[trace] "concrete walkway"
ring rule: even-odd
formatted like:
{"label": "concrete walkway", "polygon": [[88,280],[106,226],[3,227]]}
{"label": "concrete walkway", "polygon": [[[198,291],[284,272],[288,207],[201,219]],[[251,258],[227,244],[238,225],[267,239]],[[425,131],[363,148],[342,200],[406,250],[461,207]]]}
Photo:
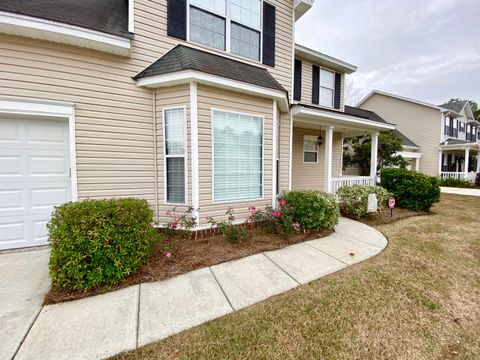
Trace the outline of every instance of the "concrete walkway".
{"label": "concrete walkway", "polygon": [[[0,358],[31,359],[101,359],[157,341],[187,329],[246,307],[369,258],[381,252],[387,245],[387,239],[377,230],[358,222],[342,218],[334,233],[328,237],[297,244],[279,250],[262,253],[201,269],[160,282],[145,283],[105,294],[70,302],[40,307],[42,297],[48,287],[45,277],[48,253],[36,253],[40,260],[20,277],[10,279],[10,285],[2,279],[0,342],[1,351]],[[18,286],[29,276],[37,277],[38,285],[34,286],[35,290],[17,294],[12,285]],[[0,255],[0,260],[3,265],[7,257],[23,254]],[[10,315],[5,315],[4,307],[11,306]],[[5,296],[13,291],[14,297]],[[36,298],[32,299],[31,293],[36,293]],[[20,271],[26,271],[20,265]],[[25,299],[31,299],[27,305]]]}
{"label": "concrete walkway", "polygon": [[480,189],[463,188],[445,187],[441,187],[441,192],[444,193],[461,195],[472,196],[480,196]]}

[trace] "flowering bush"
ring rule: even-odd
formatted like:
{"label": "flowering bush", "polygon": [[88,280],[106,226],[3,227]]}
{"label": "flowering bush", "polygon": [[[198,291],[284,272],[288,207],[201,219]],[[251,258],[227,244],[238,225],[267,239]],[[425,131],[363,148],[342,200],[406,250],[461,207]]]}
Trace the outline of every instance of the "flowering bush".
{"label": "flowering bush", "polygon": [[193,207],[189,207],[182,213],[178,215],[176,207],[171,210],[166,210],[165,215],[170,218],[163,226],[166,232],[167,238],[171,240],[170,245],[163,248],[165,255],[165,257],[170,258],[177,253],[182,240],[190,238],[192,229],[196,226],[197,220],[194,213],[195,209]]}
{"label": "flowering bush", "polygon": [[352,218],[360,218],[367,214],[368,200],[369,194],[375,194],[377,198],[377,206],[379,211],[386,207],[390,195],[388,191],[379,186],[352,185],[340,188],[337,194],[339,198],[339,205],[340,211],[344,216]]}
{"label": "flowering bush", "polygon": [[281,194],[280,199],[284,200],[290,216],[293,223],[298,223],[301,230],[309,230],[330,229],[338,223],[339,213],[339,208],[333,195],[318,191],[312,190],[296,190],[287,192]]}
{"label": "flowering bush", "polygon": [[[235,224],[235,217],[233,209],[229,207],[227,211],[226,210],[227,219],[226,221],[218,222],[213,219],[213,217],[207,217],[207,220],[211,227],[217,227],[228,240],[233,243],[237,243],[243,241],[251,239],[253,235],[252,232],[254,230],[254,226],[248,221],[242,224]],[[248,208],[251,211],[256,211],[255,207],[252,206]]]}

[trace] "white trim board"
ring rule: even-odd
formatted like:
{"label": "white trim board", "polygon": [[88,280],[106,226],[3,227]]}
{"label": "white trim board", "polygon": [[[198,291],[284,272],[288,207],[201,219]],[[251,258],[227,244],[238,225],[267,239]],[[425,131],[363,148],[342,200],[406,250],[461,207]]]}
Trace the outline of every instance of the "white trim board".
{"label": "white trim board", "polygon": [[142,78],[137,80],[137,86],[142,87],[155,88],[166,87],[176,85],[189,83],[193,81],[204,84],[251,94],[266,98],[270,98],[278,101],[279,106],[282,111],[288,111],[289,105],[287,95],[284,91],[266,88],[260,86],[226,78],[215,75],[208,74],[195,70],[184,70],[172,73]]}
{"label": "white trim board", "polygon": [[30,100],[9,98],[0,98],[0,114],[12,114],[37,116],[41,118],[50,117],[54,117],[68,119],[69,137],[69,143],[71,182],[71,201],[78,201],[77,167],[76,164],[76,145],[75,122],[75,109],[73,103],[66,103],[35,99]]}
{"label": "white trim board", "polygon": [[35,39],[44,40],[97,50],[122,56],[130,56],[131,48],[130,39],[119,36],[64,23],[23,15],[0,11],[0,32],[17,36],[22,36]]}
{"label": "white trim board", "polygon": [[295,56],[301,57],[328,68],[342,73],[349,74],[353,73],[357,70],[357,66],[353,65],[341,60],[325,54],[321,53],[317,51],[296,43],[294,44],[295,52]]}

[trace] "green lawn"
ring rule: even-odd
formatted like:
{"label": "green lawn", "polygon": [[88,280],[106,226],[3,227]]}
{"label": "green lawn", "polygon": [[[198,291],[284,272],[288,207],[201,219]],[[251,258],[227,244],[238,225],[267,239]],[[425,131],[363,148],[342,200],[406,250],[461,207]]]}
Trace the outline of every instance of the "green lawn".
{"label": "green lawn", "polygon": [[372,259],[253,306],[132,352],[118,356],[118,359],[383,359],[480,359],[480,198],[450,195],[442,195],[442,201],[433,210],[433,215],[410,218],[378,227],[391,241],[384,252]]}

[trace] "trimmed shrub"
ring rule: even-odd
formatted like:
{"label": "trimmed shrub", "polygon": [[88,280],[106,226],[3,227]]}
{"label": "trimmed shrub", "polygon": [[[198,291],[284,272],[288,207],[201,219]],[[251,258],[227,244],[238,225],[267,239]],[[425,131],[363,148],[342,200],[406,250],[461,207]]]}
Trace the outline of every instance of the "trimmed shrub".
{"label": "trimmed shrub", "polygon": [[462,179],[449,178],[445,178],[440,180],[440,186],[450,187],[463,188],[470,188],[473,186],[472,185],[469,181]]}
{"label": "trimmed shrub", "polygon": [[88,200],[66,203],[56,208],[48,225],[51,248],[51,253],[49,265],[50,276],[54,285],[62,288],[86,290],[103,285],[113,285],[136,271],[140,265],[148,260],[158,235],[152,225],[153,212],[145,200],[130,198],[122,199]]}
{"label": "trimmed shrub", "polygon": [[440,200],[440,182],[438,177],[431,177],[418,172],[410,171],[406,169],[388,168],[381,169],[381,186],[394,194],[397,207],[410,209],[416,211],[429,211],[433,204]]}
{"label": "trimmed shrub", "polygon": [[379,186],[355,185],[341,187],[337,193],[339,200],[339,206],[341,214],[347,217],[354,218],[360,218],[367,214],[368,200],[369,194],[375,194],[377,198],[377,206],[379,211],[383,209],[387,204],[390,195],[387,190]]}
{"label": "trimmed shrub", "polygon": [[323,192],[312,190],[294,190],[288,192],[282,193],[279,198],[285,200],[285,204],[291,209],[292,222],[299,224],[302,230],[308,230],[331,229],[338,223],[339,213],[339,209],[334,196]]}

